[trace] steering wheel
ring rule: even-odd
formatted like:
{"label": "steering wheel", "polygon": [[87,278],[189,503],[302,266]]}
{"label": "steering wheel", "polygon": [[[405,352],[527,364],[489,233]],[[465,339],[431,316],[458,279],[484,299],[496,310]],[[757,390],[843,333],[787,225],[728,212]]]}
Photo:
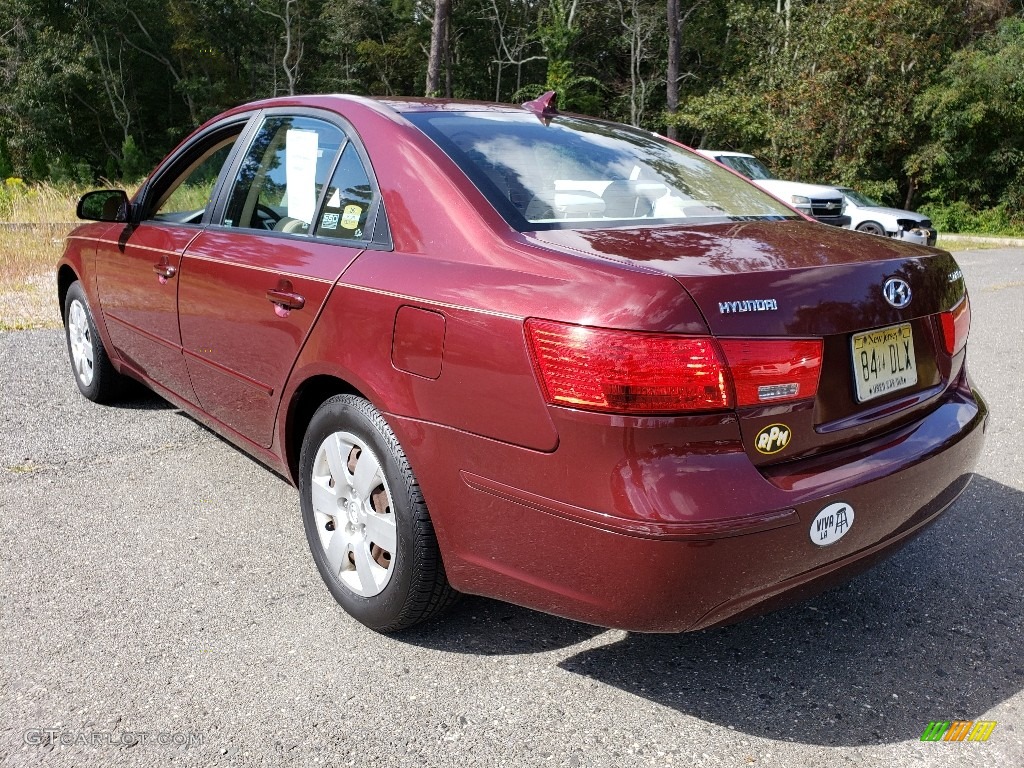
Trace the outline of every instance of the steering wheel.
{"label": "steering wheel", "polygon": [[282,216],[269,206],[261,203],[257,203],[256,209],[253,217],[255,225],[257,223],[263,228],[270,231],[274,230],[277,223],[281,220]]}

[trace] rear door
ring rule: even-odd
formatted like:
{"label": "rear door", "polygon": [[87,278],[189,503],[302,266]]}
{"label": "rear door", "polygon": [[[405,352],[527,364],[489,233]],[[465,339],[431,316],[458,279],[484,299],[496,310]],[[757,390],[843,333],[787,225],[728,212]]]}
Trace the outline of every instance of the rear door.
{"label": "rear door", "polygon": [[371,239],[377,198],[347,126],[333,118],[310,112],[299,114],[272,110],[263,114],[248,146],[232,168],[233,179],[217,212],[217,222],[192,241],[184,255],[178,302],[182,343],[192,384],[204,411],[257,445],[270,446],[280,395],[292,366],[335,282]]}

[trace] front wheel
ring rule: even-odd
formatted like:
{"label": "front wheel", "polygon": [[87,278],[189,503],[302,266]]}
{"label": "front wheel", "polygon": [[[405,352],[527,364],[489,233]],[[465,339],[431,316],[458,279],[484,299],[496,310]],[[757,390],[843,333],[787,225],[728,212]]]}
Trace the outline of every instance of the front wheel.
{"label": "front wheel", "polygon": [[304,528],[316,566],[335,599],[357,620],[378,632],[400,631],[438,614],[455,601],[457,594],[448,583],[430,517],[416,480],[398,440],[379,412],[365,399],[351,395],[338,395],[327,400],[316,412],[306,432],[301,449],[299,487]]}
{"label": "front wheel", "polygon": [[886,236],[886,231],[878,222],[869,221],[858,225],[857,230],[864,233],[880,236]]}
{"label": "front wheel", "polygon": [[76,281],[69,288],[65,298],[64,315],[66,341],[76,383],[81,393],[88,399],[98,403],[110,402],[123,393],[125,380],[113,367],[97,331],[93,315],[81,283]]}

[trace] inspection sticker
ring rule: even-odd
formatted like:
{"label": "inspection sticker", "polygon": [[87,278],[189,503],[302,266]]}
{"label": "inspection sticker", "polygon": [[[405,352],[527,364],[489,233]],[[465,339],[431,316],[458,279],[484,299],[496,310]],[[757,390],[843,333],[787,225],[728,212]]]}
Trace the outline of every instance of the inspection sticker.
{"label": "inspection sticker", "polygon": [[356,229],[358,225],[360,217],[362,213],[362,208],[357,205],[347,205],[344,209],[341,221],[341,226],[346,229]]}

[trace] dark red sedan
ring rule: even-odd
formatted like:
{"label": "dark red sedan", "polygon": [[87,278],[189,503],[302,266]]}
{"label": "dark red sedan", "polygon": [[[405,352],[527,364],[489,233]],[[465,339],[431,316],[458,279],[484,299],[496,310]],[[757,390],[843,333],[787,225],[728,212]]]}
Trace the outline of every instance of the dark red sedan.
{"label": "dark red sedan", "polygon": [[399,630],[438,613],[460,593],[485,595],[587,622],[639,631],[682,631],[713,626],[822,589],[868,567],[932,523],[968,484],[982,445],[988,409],[969,381],[965,363],[970,310],[962,272],[948,253],[815,224],[719,165],[648,131],[558,113],[550,99],[519,106],[316,95],[244,105],[206,123],[164,160],[131,200],[121,191],[90,192],[78,205],[86,224],[73,231],[58,270],[59,294],[76,383],[95,402],[115,398],[126,376],[138,380],[298,485],[304,526],[315,563],[332,594],[356,619],[379,631]]}

